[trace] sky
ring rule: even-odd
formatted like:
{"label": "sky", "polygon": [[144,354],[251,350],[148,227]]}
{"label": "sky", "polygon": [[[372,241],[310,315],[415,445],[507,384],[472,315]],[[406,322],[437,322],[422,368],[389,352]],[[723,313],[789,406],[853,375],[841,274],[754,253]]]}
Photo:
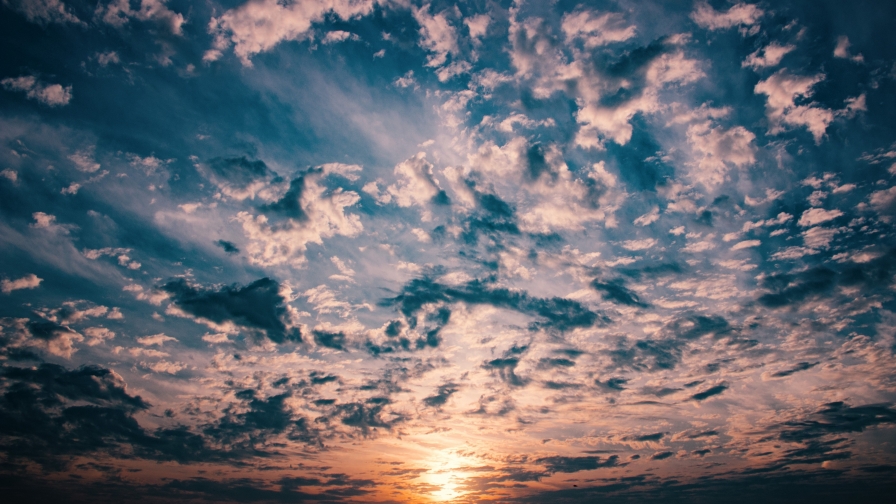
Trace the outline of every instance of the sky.
{"label": "sky", "polygon": [[0,387],[0,486],[8,502],[753,502],[886,502],[896,488],[896,38],[896,4],[870,1],[696,2],[477,0],[462,2],[391,0],[0,0]]}

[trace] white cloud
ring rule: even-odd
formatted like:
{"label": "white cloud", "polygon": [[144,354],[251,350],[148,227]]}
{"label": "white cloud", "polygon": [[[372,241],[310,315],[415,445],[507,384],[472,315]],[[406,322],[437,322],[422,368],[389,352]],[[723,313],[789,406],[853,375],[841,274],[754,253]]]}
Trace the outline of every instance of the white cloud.
{"label": "white cloud", "polygon": [[400,180],[389,186],[387,191],[393,201],[401,207],[408,207],[415,205],[426,207],[430,204],[433,198],[438,195],[441,190],[433,175],[433,165],[426,160],[426,153],[421,152],[395,166],[394,173]]}
{"label": "white cloud", "polygon": [[862,54],[851,55],[849,48],[851,44],[850,43],[847,36],[840,36],[838,38],[836,46],[833,53],[834,57],[844,59],[849,59],[857,63],[864,63],[864,58]]}
{"label": "white cloud", "polygon": [[30,225],[32,228],[39,229],[44,229],[51,233],[62,234],[68,234],[70,229],[75,226],[68,225],[56,224],[56,216],[42,212],[34,212],[32,216],[35,222]]}
{"label": "white cloud", "polygon": [[3,279],[0,283],[0,289],[4,293],[8,294],[15,290],[26,289],[33,289],[38,287],[42,280],[42,279],[33,274],[29,274],[21,278],[14,280]]}
{"label": "white cloud", "polygon": [[99,65],[105,67],[113,63],[120,63],[120,57],[116,51],[109,51],[102,53],[97,53],[96,55],[97,61]]}
{"label": "white cloud", "polygon": [[731,247],[732,252],[733,251],[754,247],[761,245],[761,240],[746,240],[738,243]]}
{"label": "white cloud", "polygon": [[593,48],[615,42],[622,42],[635,36],[636,32],[635,27],[626,23],[622,15],[617,13],[607,13],[600,15],[590,10],[584,10],[568,14],[563,17],[561,27],[568,43],[578,39],[582,40],[586,48]]}
{"label": "white cloud", "polygon": [[798,223],[801,227],[807,227],[812,226],[835,219],[836,218],[843,215],[842,211],[836,209],[826,210],[819,208],[814,208],[804,211]]}
{"label": "white cloud", "polygon": [[[106,6],[102,19],[106,23],[120,28],[132,18],[142,21],[155,21],[166,25],[173,34],[182,36],[182,26],[185,22],[184,16],[167,8],[165,0],[141,0],[139,9],[132,9],[132,0],[114,0]],[[97,12],[102,12],[103,8],[99,7]]]}
{"label": "white cloud", "polygon": [[658,220],[660,215],[658,206],[654,206],[651,211],[647,213],[640,216],[634,220],[634,224],[641,226],[646,226]]}
{"label": "white cloud", "polygon": [[22,14],[31,22],[40,24],[55,23],[63,24],[67,23],[71,23],[83,25],[84,23],[69,11],[61,0],[3,0],[3,3]]}
{"label": "white cloud", "polygon": [[140,362],[139,365],[156,373],[165,373],[173,375],[178,373],[180,371],[187,368],[186,364],[178,362],[158,361],[153,363]]}
{"label": "white cloud", "polygon": [[746,205],[753,206],[758,206],[765,203],[775,200],[785,193],[784,192],[775,190],[768,187],[765,191],[766,197],[758,199],[754,199],[749,196],[745,196],[744,201]]}
{"label": "white cloud", "polygon": [[90,146],[90,147],[77,151],[68,157],[69,160],[73,162],[78,170],[87,173],[91,173],[95,172],[101,168],[101,164],[96,162],[94,156],[95,146]]}
{"label": "white cloud", "polygon": [[893,213],[896,208],[896,186],[895,186],[888,189],[876,191],[871,194],[869,199],[872,206],[879,212],[883,214],[888,214]]}
{"label": "white cloud", "polygon": [[485,36],[487,32],[487,29],[491,21],[490,15],[486,14],[475,15],[464,20],[464,24],[468,27],[470,37],[476,40]]}
{"label": "white cloud", "polygon": [[807,99],[813,95],[812,87],[825,78],[824,74],[817,74],[813,76],[799,76],[791,75],[786,69],[782,69],[765,80],[759,82],[753,90],[758,94],[764,94],[768,96],[766,111],[770,124],[769,133],[774,134],[782,132],[785,124],[795,126],[805,126],[812,134],[816,143],[820,143],[828,125],[834,120],[834,114],[831,110],[815,106],[814,103],[796,105],[795,100],[799,97]]}
{"label": "white cloud", "polygon": [[306,37],[313,23],[322,21],[327,13],[333,13],[338,19],[347,20],[368,14],[376,2],[363,0],[333,0],[325,2],[282,2],[278,0],[251,0],[240,6],[226,11],[221,16],[212,18],[209,23],[209,31],[215,37],[212,49],[207,51],[202,58],[206,61],[215,61],[223,55],[223,51],[232,45],[234,52],[244,66],[252,66],[251,57],[259,53],[267,51],[283,41],[300,40]]}
{"label": "white cloud", "polygon": [[224,333],[208,333],[202,336],[202,340],[211,343],[216,344],[229,342],[228,334]]}
{"label": "white cloud", "polygon": [[802,233],[804,242],[805,245],[813,249],[828,249],[831,241],[838,230],[833,228],[813,227],[806,230]]}
{"label": "white cloud", "polygon": [[137,338],[138,343],[144,346],[160,346],[169,341],[177,341],[177,339],[173,337],[167,335],[163,333],[159,333],[153,335]]}
{"label": "white cloud", "polygon": [[[621,145],[626,145],[631,138],[633,130],[631,120],[638,114],[653,114],[665,109],[659,97],[661,90],[670,86],[687,84],[702,78],[704,74],[698,61],[686,57],[681,50],[660,55],[650,62],[645,71],[645,86],[640,89],[634,88],[631,98],[613,106],[607,105],[601,100],[605,94],[618,92],[631,86],[631,83],[624,79],[618,81],[608,82],[603,76],[587,74],[578,80],[581,105],[575,116],[581,127],[576,136],[576,144],[585,148],[603,148],[604,139],[609,139]],[[564,89],[567,82],[578,75],[566,75],[585,64],[577,62],[570,66],[552,80],[554,86]],[[545,92],[551,92],[552,88],[545,87]]]}
{"label": "white cloud", "polygon": [[1,171],[0,172],[0,176],[1,176],[8,179],[9,180],[14,183],[17,182],[18,178],[18,173],[15,171],[11,169],[5,169]]}
{"label": "white cloud", "polygon": [[817,250],[810,248],[796,246],[792,246],[783,249],[771,255],[771,259],[776,260],[793,260],[809,255],[813,255],[818,253]]}
{"label": "white cloud", "polygon": [[103,343],[107,340],[112,339],[117,335],[112,331],[103,327],[91,327],[84,330],[84,334],[89,338],[85,343],[89,346],[95,346]]}
{"label": "white cloud", "polygon": [[327,33],[321,41],[324,44],[332,44],[344,41],[350,39],[354,40],[358,40],[360,38],[355,34],[349,32],[340,30],[335,30]]}
{"label": "white cloud", "polygon": [[748,67],[756,70],[768,67],[777,66],[781,61],[785,55],[796,49],[796,46],[789,44],[785,45],[781,45],[776,42],[773,42],[764,48],[756,51],[748,56],[746,60],[742,63],[742,67]]}
{"label": "white cloud", "polygon": [[448,21],[444,11],[434,15],[429,14],[430,4],[426,4],[419,8],[412,8],[413,16],[420,26],[419,34],[421,38],[420,46],[432,53],[428,59],[427,66],[435,67],[442,66],[446,62],[448,54],[456,55],[458,51],[457,40],[455,29]]}
{"label": "white cloud", "polygon": [[712,128],[711,123],[707,121],[689,126],[687,132],[688,141],[694,151],[699,157],[691,163],[693,169],[691,173],[693,179],[708,187],[716,186],[724,182],[727,178],[728,166],[732,165],[741,168],[755,163],[755,135],[740,125],[727,129],[720,127]]}
{"label": "white cloud", "polygon": [[345,236],[355,236],[363,230],[359,215],[346,213],[346,209],[359,201],[360,197],[357,193],[339,188],[330,190],[319,182],[331,172],[328,166],[344,171],[349,167],[353,170],[356,165],[322,165],[323,170],[305,174],[305,188],[298,203],[308,219],[301,222],[292,219],[275,225],[270,223],[265,215],[253,215],[246,211],[239,212],[233,219],[241,224],[244,232],[249,241],[246,250],[247,257],[250,263],[261,266],[270,266],[286,264],[296,267],[305,263],[304,253],[308,243],[322,244],[324,239],[338,235]]}
{"label": "white cloud", "polygon": [[622,242],[621,245],[624,248],[628,250],[635,251],[645,250],[651,248],[656,244],[656,240],[652,238],[645,238],[647,239],[633,240],[627,240]]}
{"label": "white cloud", "polygon": [[35,100],[50,107],[63,106],[68,104],[72,98],[72,86],[68,86],[64,87],[59,84],[48,84],[41,82],[34,76],[22,76],[15,78],[9,78],[3,79],[0,83],[6,90],[13,91],[25,92],[28,99]]}
{"label": "white cloud", "polygon": [[740,3],[736,4],[724,12],[717,11],[705,1],[697,4],[695,11],[691,13],[691,18],[697,25],[710,30],[716,30],[725,29],[740,25],[750,26],[756,24],[763,15],[765,14],[763,10],[752,4]]}

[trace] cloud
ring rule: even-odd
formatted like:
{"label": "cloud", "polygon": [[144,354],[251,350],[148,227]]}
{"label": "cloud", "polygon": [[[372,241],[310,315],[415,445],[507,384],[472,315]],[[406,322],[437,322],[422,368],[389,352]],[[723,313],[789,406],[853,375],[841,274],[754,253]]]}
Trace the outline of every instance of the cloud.
{"label": "cloud", "polygon": [[798,105],[795,101],[799,98],[806,100],[812,96],[814,85],[825,79],[825,74],[817,74],[813,76],[799,76],[793,75],[786,69],[781,69],[770,77],[756,84],[754,88],[755,93],[767,95],[766,113],[770,124],[768,132],[772,134],[783,132],[785,125],[798,126],[805,126],[812,134],[816,144],[820,144],[828,126],[834,120],[834,114],[831,110],[816,106],[814,102]]}
{"label": "cloud", "polygon": [[621,466],[618,455],[612,455],[604,460],[598,456],[585,456],[575,457],[559,456],[547,457],[536,459],[536,463],[546,466],[547,470],[552,473],[569,473]]}
{"label": "cloud", "polygon": [[831,434],[840,434],[852,432],[861,432],[871,426],[896,423],[896,411],[887,404],[871,404],[860,406],[851,406],[843,402],[833,402],[825,405],[803,422],[784,422],[780,436],[781,440],[803,442]]}
{"label": "cloud", "polygon": [[843,212],[837,209],[827,210],[819,208],[812,208],[803,212],[803,213],[798,222],[800,226],[805,227],[814,226],[818,224],[832,220],[843,215]]}
{"label": "cloud", "polygon": [[182,26],[185,22],[184,16],[169,9],[166,5],[166,0],[140,0],[138,9],[132,9],[132,0],[113,0],[104,8],[100,5],[97,10],[97,16],[101,13],[103,22],[118,27],[125,25],[131,18],[143,21],[154,21],[167,26],[171,33],[177,35],[182,35]]}
{"label": "cloud", "polygon": [[430,14],[430,5],[428,3],[419,8],[412,7],[413,16],[419,25],[420,46],[428,50],[432,53],[428,59],[427,66],[436,67],[444,65],[449,54],[456,56],[458,51],[456,31],[452,25],[448,22],[445,11],[434,15]]}
{"label": "cloud", "polygon": [[[524,291],[514,291],[504,288],[497,288],[477,279],[455,287],[442,284],[427,278],[413,280],[405,285],[398,296],[385,299],[380,303],[386,306],[396,306],[405,317],[411,329],[416,328],[418,323],[418,313],[426,307],[460,302],[472,305],[488,305],[515,311],[537,318],[530,328],[535,329],[543,328],[564,331],[582,327],[589,327],[606,322],[606,318],[592,311],[577,301],[558,297],[550,298],[533,297]],[[444,321],[437,324],[435,329],[439,329],[447,322],[451,312],[447,310],[442,317]],[[422,340],[425,347],[427,340]]]}
{"label": "cloud", "polygon": [[4,293],[8,294],[15,290],[26,289],[33,289],[38,287],[42,280],[32,273],[21,278],[14,280],[3,279],[0,283],[0,289]]}
{"label": "cloud", "polygon": [[738,243],[731,247],[731,251],[739,250],[752,247],[756,247],[762,244],[760,240],[745,240]]}
{"label": "cloud", "polygon": [[754,4],[737,3],[724,12],[717,11],[706,2],[699,2],[690,16],[693,21],[699,26],[711,30],[718,30],[725,29],[740,25],[750,26],[758,23],[759,19],[764,16],[765,12]]}
{"label": "cloud", "polygon": [[327,44],[332,44],[341,42],[350,39],[354,40],[358,40],[360,38],[355,34],[349,32],[340,30],[335,30],[327,33],[325,37],[321,41],[322,43]]}
{"label": "cloud", "polygon": [[346,351],[345,344],[346,335],[342,332],[332,332],[314,329],[312,333],[315,343],[323,347],[329,348],[342,351]]}
{"label": "cloud", "polygon": [[208,288],[190,284],[184,279],[171,280],[160,288],[171,296],[171,300],[174,305],[188,314],[196,317],[198,321],[215,328],[228,323],[245,330],[262,334],[275,343],[283,343],[288,341],[301,342],[301,333],[297,327],[288,326],[288,312],[279,282],[268,278],[261,278],[244,287],[236,285]]}
{"label": "cloud", "polygon": [[639,226],[646,226],[655,222],[660,218],[659,206],[654,206],[651,211],[636,218],[633,223]]}
{"label": "cloud", "polygon": [[602,292],[602,296],[605,300],[624,305],[646,307],[647,305],[641,301],[638,295],[624,286],[621,281],[602,282],[596,279],[590,285],[597,290]]}
{"label": "cloud", "polygon": [[224,240],[218,240],[214,243],[226,253],[230,255],[239,254],[240,250],[234,243]]}
{"label": "cloud", "polygon": [[278,201],[261,209],[285,217],[285,221],[273,221],[264,215],[254,215],[242,210],[233,219],[240,223],[249,242],[245,248],[249,262],[259,266],[272,266],[282,264],[297,266],[305,263],[304,253],[308,243],[323,244],[323,239],[339,235],[349,237],[358,235],[363,229],[359,216],[347,213],[346,209],[361,200],[357,193],[340,188],[330,190],[319,182],[329,173],[324,168],[310,171],[290,184],[290,190]]}
{"label": "cloud", "polygon": [[617,13],[607,13],[600,15],[590,10],[583,10],[573,13],[567,14],[562,18],[561,28],[568,43],[578,39],[582,40],[585,48],[589,49],[615,42],[625,41],[635,36],[636,30],[633,25],[627,25],[622,15]]}
{"label": "cloud", "polygon": [[851,45],[847,36],[838,37],[836,46],[833,53],[834,57],[844,59],[849,59],[857,63],[864,63],[864,58],[862,54],[852,55],[849,49]]}
{"label": "cloud", "polygon": [[797,372],[804,371],[812,368],[819,364],[819,362],[812,363],[806,362],[801,362],[790,368],[780,371],[771,374],[771,377],[778,378],[787,377]]}
{"label": "cloud", "polygon": [[269,191],[271,181],[278,176],[261,160],[251,160],[243,156],[236,158],[214,158],[207,164],[198,165],[199,170],[220,189],[222,193],[231,198],[242,201],[248,198],[254,199],[258,195],[267,198],[272,197]]}
{"label": "cloud", "polygon": [[693,168],[691,174],[692,178],[707,187],[714,187],[719,185],[727,179],[727,173],[730,166],[741,168],[754,164],[756,148],[754,143],[755,135],[742,126],[736,126],[726,130],[721,127],[712,127],[708,121],[689,126],[687,132],[687,139],[698,159],[690,163]]}
{"label": "cloud", "polygon": [[214,37],[213,47],[204,53],[203,60],[208,62],[218,60],[226,49],[232,45],[236,55],[244,66],[252,67],[251,57],[256,54],[268,51],[283,41],[300,40],[307,36],[313,23],[322,21],[326,15],[331,13],[341,20],[349,20],[371,13],[375,2],[362,0],[335,0],[331,2],[319,3],[295,2],[285,3],[275,0],[251,0],[240,6],[227,10],[221,15],[210,20],[208,30]]}
{"label": "cloud", "polygon": [[727,384],[724,383],[711,387],[703,391],[697,393],[691,396],[691,399],[698,401],[702,401],[710,397],[721,394],[729,388]]}
{"label": "cloud", "polygon": [[480,14],[464,19],[464,23],[467,27],[471,38],[475,40],[480,39],[486,35],[488,27],[491,23],[492,19],[488,14]]}
{"label": "cloud", "polygon": [[870,194],[869,201],[873,208],[883,215],[889,215],[896,212],[896,186],[887,189],[875,191]]}
{"label": "cloud", "polygon": [[85,24],[73,14],[61,0],[3,0],[4,4],[22,14],[31,22],[44,25],[51,23],[63,24],[68,23],[83,25]]}
{"label": "cloud", "polygon": [[72,98],[72,86],[68,86],[64,87],[59,84],[47,84],[40,81],[34,76],[21,76],[16,78],[9,78],[3,79],[0,83],[6,90],[11,91],[25,92],[28,99],[35,100],[44,105],[51,107],[63,106],[68,104]]}
{"label": "cloud", "polygon": [[36,320],[28,322],[19,331],[27,338],[22,344],[32,346],[36,346],[45,350],[51,354],[68,359],[70,359],[73,353],[77,351],[74,347],[75,343],[83,341],[83,336],[66,325],[61,325],[48,320]]}
{"label": "cloud", "polygon": [[394,168],[394,175],[399,178],[398,182],[389,186],[384,194],[378,194],[375,185],[369,189],[365,186],[365,191],[369,192],[381,203],[395,202],[400,207],[420,206],[425,208],[434,203],[441,204],[448,202],[447,196],[439,186],[433,175],[433,166],[426,158],[426,153],[420,152],[414,156],[400,163]]}
{"label": "cloud", "polygon": [[781,45],[776,42],[772,42],[767,46],[749,55],[742,64],[742,67],[748,67],[757,70],[768,67],[777,66],[781,61],[785,55],[796,49],[796,46],[791,44]]}
{"label": "cloud", "polygon": [[163,333],[159,333],[154,335],[137,338],[137,342],[142,345],[147,346],[162,346],[165,342],[170,341],[177,341],[177,339],[167,335]]}

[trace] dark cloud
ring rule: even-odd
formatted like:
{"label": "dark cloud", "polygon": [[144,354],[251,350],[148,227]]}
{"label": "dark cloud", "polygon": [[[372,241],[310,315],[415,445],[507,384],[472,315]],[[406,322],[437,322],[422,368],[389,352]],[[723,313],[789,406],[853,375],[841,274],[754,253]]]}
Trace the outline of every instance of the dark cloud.
{"label": "dark cloud", "polygon": [[245,188],[256,180],[275,175],[262,160],[251,160],[244,156],[239,157],[226,158],[214,158],[209,161],[208,166],[214,176],[228,183],[236,186]]}
{"label": "dark cloud", "polygon": [[239,254],[240,250],[234,243],[224,240],[218,240],[214,243],[218,246],[223,249],[224,252],[228,254]]}
{"label": "dark cloud", "polygon": [[548,368],[563,367],[571,367],[575,366],[575,362],[572,360],[564,358],[543,358],[539,360],[538,367],[544,369]]}
{"label": "dark cloud", "polygon": [[526,346],[519,349],[515,348],[506,353],[505,357],[491,360],[483,364],[483,368],[491,370],[497,374],[502,380],[510,385],[517,387],[525,386],[529,383],[529,379],[520,377],[515,373],[515,369],[518,364],[520,359],[516,356],[525,352]]}
{"label": "dark cloud", "polygon": [[545,174],[549,174],[555,179],[557,175],[553,173],[549,164],[546,159],[543,146],[538,143],[533,143],[526,149],[525,158],[525,174],[530,180],[535,181]]}
{"label": "dark cloud", "polygon": [[644,277],[652,278],[673,275],[683,274],[684,270],[678,263],[662,263],[660,264],[646,266],[639,268],[620,268],[618,271],[622,274],[637,279]]}
{"label": "dark cloud", "polygon": [[305,175],[292,179],[288,190],[281,199],[273,203],[266,205],[261,208],[265,213],[280,215],[300,222],[308,221],[308,215],[301,206],[301,198],[305,188]]}
{"label": "dark cloud", "polygon": [[378,428],[389,429],[394,425],[403,421],[405,419],[400,415],[392,415],[395,417],[390,420],[384,418],[389,412],[385,411],[388,401],[374,401],[370,404],[358,403],[349,403],[336,406],[335,416],[339,417],[342,424],[359,429],[362,435],[368,436]]}
{"label": "dark cloud", "polygon": [[338,350],[346,350],[345,345],[346,335],[342,332],[332,332],[320,330],[313,330],[312,332],[315,343],[321,346]]}
{"label": "dark cloud", "polygon": [[896,249],[889,249],[881,256],[861,264],[851,263],[845,266],[820,266],[796,273],[778,273],[770,275],[762,280],[761,286],[768,291],[757,299],[760,304],[773,308],[797,305],[809,300],[832,295],[836,292],[835,287],[839,285],[860,289],[865,297],[875,294],[878,289],[886,289],[889,281],[896,272]]}
{"label": "dark cloud", "polygon": [[543,328],[564,331],[580,327],[590,327],[596,324],[608,322],[607,318],[588,309],[576,301],[559,297],[549,298],[536,298],[523,291],[514,291],[504,288],[494,288],[487,282],[475,280],[458,287],[452,287],[441,284],[427,278],[413,280],[406,285],[398,296],[384,300],[382,304],[386,306],[397,306],[413,329],[418,324],[416,315],[424,306],[432,304],[462,302],[470,304],[484,304],[516,311],[538,318],[531,326],[532,330]]}
{"label": "dark cloud", "polygon": [[625,384],[627,384],[629,380],[624,378],[618,377],[613,377],[615,378],[610,378],[605,381],[595,380],[595,385],[606,390],[611,391],[620,391],[625,390]]}
{"label": "dark cloud", "polygon": [[693,394],[690,398],[699,401],[701,401],[713,396],[721,394],[729,388],[727,384],[723,383],[700,392]]}
{"label": "dark cloud", "polygon": [[665,451],[663,452],[658,452],[651,456],[651,460],[663,460],[672,457],[675,453],[670,451]]}
{"label": "dark cloud", "polygon": [[263,398],[254,389],[244,389],[235,393],[236,401],[223,409],[223,414],[219,420],[204,427],[203,433],[217,442],[225,445],[232,449],[238,449],[254,451],[273,437],[284,434],[291,440],[311,444],[321,444],[318,435],[306,418],[292,413],[286,402],[292,395],[291,391]]}
{"label": "dark cloud", "polygon": [[618,455],[613,455],[603,460],[598,456],[585,456],[577,457],[555,456],[536,459],[536,463],[546,466],[547,470],[552,473],[572,473],[582,471],[621,466]]}
{"label": "dark cloud", "polygon": [[717,335],[727,333],[730,329],[728,322],[722,317],[715,315],[709,316],[694,314],[690,314],[683,317],[678,318],[665,326],[664,331],[671,337],[686,340],[694,340],[706,335]]}
{"label": "dark cloud", "polygon": [[27,323],[26,326],[32,337],[46,341],[50,341],[67,334],[76,334],[76,332],[67,326],[60,325],[54,322],[47,320],[35,320]]}
{"label": "dark cloud", "polygon": [[310,372],[310,381],[312,385],[317,385],[332,382],[338,381],[338,377],[334,375],[331,375],[316,371]]}
{"label": "dark cloud", "polygon": [[770,376],[775,377],[786,377],[791,375],[797,372],[807,370],[819,364],[819,362],[810,363],[808,362],[802,362],[795,365],[794,367],[774,373]]}
{"label": "dark cloud", "polygon": [[625,287],[621,280],[617,280],[605,282],[595,279],[591,284],[591,286],[602,293],[603,299],[614,303],[632,306],[646,307],[648,304],[642,302],[637,294]]}
{"label": "dark cloud", "polygon": [[657,432],[657,433],[641,435],[637,436],[627,436],[622,439],[628,441],[645,442],[649,442],[658,441],[662,439],[667,435],[663,432]]}
{"label": "dark cloud", "polygon": [[170,281],[160,288],[171,295],[172,302],[187,313],[217,323],[231,322],[239,326],[260,332],[276,343],[283,343],[287,341],[301,342],[301,335],[298,328],[288,328],[284,322],[287,312],[284,298],[279,294],[280,287],[279,283],[269,278],[262,278],[244,287],[236,284],[217,288],[205,288],[190,284],[183,278]]}
{"label": "dark cloud", "polygon": [[781,426],[782,430],[780,436],[782,440],[800,442],[814,439],[831,434],[840,434],[863,431],[869,427],[884,424],[896,423],[896,411],[887,404],[876,404],[852,407],[843,402],[833,402],[826,405],[805,420],[797,420],[786,422]]}
{"label": "dark cloud", "polygon": [[837,276],[835,272],[825,267],[818,267],[798,274],[776,274],[768,276],[762,283],[763,287],[772,291],[759,297],[759,302],[765,306],[774,308],[799,303],[808,298],[825,294],[833,289]]}
{"label": "dark cloud", "polygon": [[439,386],[436,394],[423,399],[424,404],[430,407],[438,408],[444,405],[452,395],[459,390],[458,386],[452,383],[449,383]]}
{"label": "dark cloud", "polygon": [[673,369],[681,359],[681,351],[680,344],[674,340],[641,340],[627,346],[627,340],[623,339],[620,343],[618,348],[607,352],[616,367],[627,368],[638,371],[653,371],[665,369]]}
{"label": "dark cloud", "polygon": [[472,190],[477,194],[480,211],[472,215],[464,221],[464,231],[462,235],[464,242],[470,245],[474,245],[478,243],[480,236],[490,237],[496,246],[500,242],[500,234],[519,235],[520,231],[516,221],[515,211],[510,205],[493,194],[480,194],[475,189],[475,184],[468,182]]}
{"label": "dark cloud", "polygon": [[233,456],[211,449],[201,437],[184,427],[162,428],[148,433],[132,415],[151,407],[141,397],[129,395],[123,380],[111,370],[96,366],[87,366],[72,370],[57,365],[45,363],[36,368],[3,367],[0,376],[4,391],[0,404],[0,443],[9,457],[34,460],[49,470],[62,470],[69,464],[69,456],[102,452],[120,456],[130,453],[137,457],[160,460],[194,461],[199,460],[221,460]]}

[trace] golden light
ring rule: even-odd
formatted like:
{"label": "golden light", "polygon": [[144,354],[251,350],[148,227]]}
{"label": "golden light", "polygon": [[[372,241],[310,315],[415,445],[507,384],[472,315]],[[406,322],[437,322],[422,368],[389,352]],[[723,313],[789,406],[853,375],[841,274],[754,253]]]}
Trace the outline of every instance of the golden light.
{"label": "golden light", "polygon": [[430,470],[422,477],[427,483],[439,488],[428,495],[432,500],[440,502],[450,501],[463,496],[466,492],[460,489],[467,473],[461,469],[468,465],[464,458],[452,452],[443,450],[436,456],[423,463]]}

